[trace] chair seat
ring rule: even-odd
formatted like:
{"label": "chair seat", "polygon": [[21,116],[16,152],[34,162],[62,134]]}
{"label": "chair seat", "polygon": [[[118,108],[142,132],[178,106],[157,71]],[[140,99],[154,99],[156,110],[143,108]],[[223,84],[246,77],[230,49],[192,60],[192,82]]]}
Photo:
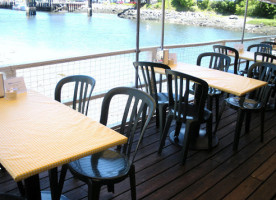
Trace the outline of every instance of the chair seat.
{"label": "chair seat", "polygon": [[221,91],[210,87],[208,91],[208,95],[213,96],[218,96],[222,94],[222,92]]}
{"label": "chair seat", "polygon": [[245,98],[243,103],[244,104],[240,105],[241,98],[239,97],[231,97],[226,99],[225,98],[226,103],[231,106],[237,109],[239,108],[251,110],[257,110],[262,108],[263,107],[263,103],[262,102],[258,102],[252,99],[247,99]]}
{"label": "chair seat", "polygon": [[75,172],[73,173],[77,173],[84,176],[95,179],[102,179],[100,180],[107,179],[117,177],[125,176],[129,171],[130,166],[127,158],[123,155],[113,150],[109,149],[104,151],[91,155],[69,163],[69,168]]}
{"label": "chair seat", "polygon": [[168,93],[159,93],[157,94],[158,100],[158,104],[161,104],[159,103],[164,104],[168,104],[169,100],[168,95]]}

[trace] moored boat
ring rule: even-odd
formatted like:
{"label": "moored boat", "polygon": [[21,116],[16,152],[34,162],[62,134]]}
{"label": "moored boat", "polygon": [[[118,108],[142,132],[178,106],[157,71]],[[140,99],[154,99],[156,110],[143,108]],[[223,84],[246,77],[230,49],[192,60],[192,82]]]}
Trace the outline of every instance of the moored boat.
{"label": "moored boat", "polygon": [[13,5],[12,9],[15,10],[26,11],[26,3],[24,2],[17,2]]}

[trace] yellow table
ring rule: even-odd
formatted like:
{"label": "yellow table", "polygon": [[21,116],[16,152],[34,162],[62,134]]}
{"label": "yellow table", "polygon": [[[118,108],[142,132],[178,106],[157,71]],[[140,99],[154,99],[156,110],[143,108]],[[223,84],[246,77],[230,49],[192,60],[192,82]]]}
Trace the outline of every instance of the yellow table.
{"label": "yellow table", "polygon": [[[256,52],[244,51],[241,53],[239,53],[239,59],[242,59],[250,61],[254,61],[254,53]],[[257,56],[257,62],[262,62],[262,60],[261,56]],[[232,53],[227,54],[230,56],[233,56],[234,58],[234,54]],[[273,61],[274,64],[276,64],[276,61]]]}
{"label": "yellow table", "polygon": [[[238,96],[242,96],[254,90],[267,84],[267,82],[261,81],[254,79],[237,75],[230,73],[212,69],[202,67],[195,65],[182,63],[178,63],[178,64],[170,66],[172,70],[173,70],[194,76],[202,79],[206,81],[210,87],[212,87],[228,93],[230,93]],[[165,74],[164,70],[158,69],[156,72]]]}
{"label": "yellow table", "polygon": [[[67,106],[35,92],[28,91],[28,93],[18,94],[17,99],[13,100],[0,99],[0,162],[10,174],[15,181],[26,180],[30,179],[41,172],[46,171],[94,153],[99,152],[110,147],[125,143],[127,142],[127,138],[113,130],[81,114]],[[37,200],[40,197],[29,197]],[[37,175],[36,181],[40,181]]]}

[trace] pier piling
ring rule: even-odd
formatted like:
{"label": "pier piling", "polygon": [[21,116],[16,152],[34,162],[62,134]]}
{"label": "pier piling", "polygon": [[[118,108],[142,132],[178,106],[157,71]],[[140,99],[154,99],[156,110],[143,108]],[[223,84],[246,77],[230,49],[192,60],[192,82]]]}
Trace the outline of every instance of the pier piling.
{"label": "pier piling", "polygon": [[88,4],[87,13],[89,17],[92,16],[92,0],[88,0]]}
{"label": "pier piling", "polygon": [[36,4],[35,0],[27,0],[26,3],[26,15],[29,16],[36,15]]}

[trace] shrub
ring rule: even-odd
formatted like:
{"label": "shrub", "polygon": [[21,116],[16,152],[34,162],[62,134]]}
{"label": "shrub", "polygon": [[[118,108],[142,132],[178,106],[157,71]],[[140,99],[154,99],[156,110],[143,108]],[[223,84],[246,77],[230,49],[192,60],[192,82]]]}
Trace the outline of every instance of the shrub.
{"label": "shrub", "polygon": [[[265,3],[261,2],[257,0],[249,0],[248,4],[247,15],[248,16],[256,17],[260,17],[272,19],[275,18],[276,14],[276,5]],[[245,0],[241,1],[240,1],[236,8],[236,14],[241,15],[243,15],[245,11],[245,7],[246,5]]]}
{"label": "shrub", "polygon": [[196,5],[195,4],[195,1],[193,0],[172,0],[172,5],[177,9],[175,10],[182,11],[186,11],[191,10],[192,6]]}
{"label": "shrub", "polygon": [[197,6],[198,4],[198,7],[202,10],[206,10],[208,8],[209,4],[209,0],[204,0],[202,1],[198,1]]}
{"label": "shrub", "polygon": [[228,0],[224,1],[212,1],[210,4],[211,9],[217,13],[222,14],[234,14],[236,10],[236,6],[235,2]]}

